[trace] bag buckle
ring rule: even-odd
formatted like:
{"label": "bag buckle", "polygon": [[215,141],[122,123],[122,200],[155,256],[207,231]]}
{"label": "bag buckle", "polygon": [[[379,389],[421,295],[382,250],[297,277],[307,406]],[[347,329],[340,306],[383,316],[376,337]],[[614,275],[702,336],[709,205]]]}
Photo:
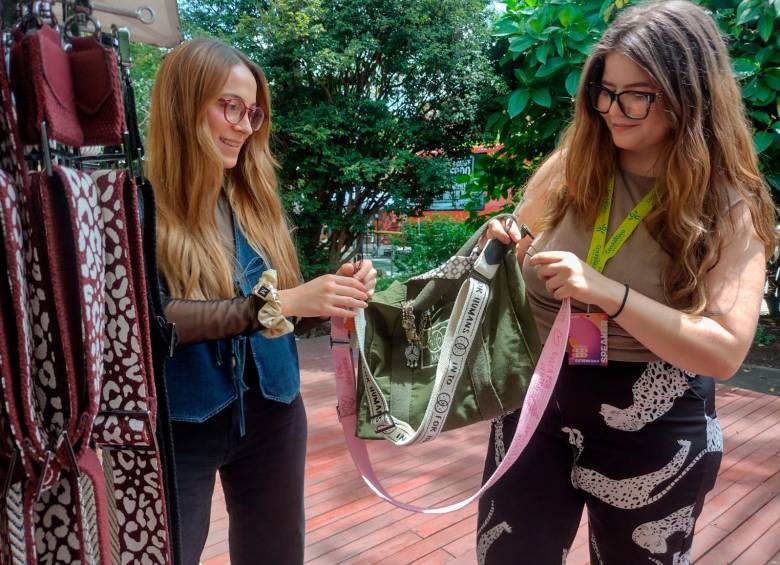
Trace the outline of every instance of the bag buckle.
{"label": "bag buckle", "polygon": [[77,478],[81,477],[81,471],[78,464],[74,447],[66,430],[62,430],[54,444],[53,448],[46,449],[44,462],[41,470],[38,484],[35,495],[35,500],[39,502],[44,491],[50,489],[60,477],[60,473],[64,467],[59,460],[61,452],[64,446],[65,455],[71,470]]}
{"label": "bag buckle", "polygon": [[[148,437],[148,442],[126,443],[114,443],[99,441],[96,437],[92,440],[103,449],[110,449],[140,451],[159,451],[154,427],[152,421],[152,416],[150,410],[102,410],[97,414],[105,419],[100,425],[104,425],[106,418],[115,417],[118,419],[125,418],[128,420],[137,419],[143,421],[144,427],[144,431],[138,433]],[[147,399],[148,404],[152,404],[151,399]]]}
{"label": "bag buckle", "polygon": [[[2,499],[0,499],[3,503],[8,500],[8,493],[10,492],[11,486],[13,482],[16,465],[17,461],[20,457],[19,453],[15,448],[14,450],[7,469],[7,475],[2,489],[0,493],[2,495]],[[3,504],[0,504],[0,508],[2,508]]]}
{"label": "bag buckle", "polygon": [[168,349],[168,357],[174,357],[175,349],[178,343],[178,337],[176,331],[176,324],[167,320],[164,316],[156,316],[156,320]]}
{"label": "bag buckle", "polygon": [[370,420],[375,433],[380,434],[384,434],[395,429],[396,425],[392,417],[388,411],[384,411],[370,418]]}

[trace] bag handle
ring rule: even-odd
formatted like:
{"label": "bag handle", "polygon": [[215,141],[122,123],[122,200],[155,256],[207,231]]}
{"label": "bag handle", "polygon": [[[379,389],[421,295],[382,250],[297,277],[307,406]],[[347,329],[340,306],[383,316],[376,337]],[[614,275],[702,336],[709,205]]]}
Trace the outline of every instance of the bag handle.
{"label": "bag handle", "polygon": [[335,362],[337,395],[339,403],[339,416],[346,442],[352,459],[368,486],[377,496],[403,509],[428,514],[442,514],[461,509],[478,498],[502,477],[524,450],[536,429],[553,392],[565,353],[570,321],[570,299],[566,298],[562,303],[533,374],[523,405],[515,433],[504,458],[491,476],[476,493],[463,500],[446,506],[429,508],[417,506],[399,501],[387,492],[374,472],[364,440],[357,438],[354,433],[357,416],[357,404],[353,358],[349,335],[345,327],[343,318],[332,318],[331,323],[332,354]]}

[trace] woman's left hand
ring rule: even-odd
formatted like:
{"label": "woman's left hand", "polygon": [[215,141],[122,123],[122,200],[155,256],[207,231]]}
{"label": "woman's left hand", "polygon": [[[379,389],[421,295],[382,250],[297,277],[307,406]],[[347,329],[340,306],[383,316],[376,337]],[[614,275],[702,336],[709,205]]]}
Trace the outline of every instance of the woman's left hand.
{"label": "woman's left hand", "polygon": [[572,253],[559,251],[535,253],[528,263],[535,268],[540,278],[545,281],[546,289],[558,300],[570,298],[586,304],[592,304],[600,306],[609,295],[609,283],[613,282]]}
{"label": "woman's left hand", "polygon": [[342,264],[336,272],[337,275],[348,276],[352,276],[363,283],[367,289],[369,299],[374,293],[377,281],[377,272],[370,260],[365,259],[360,263],[360,268],[355,274],[355,264],[351,262]]}

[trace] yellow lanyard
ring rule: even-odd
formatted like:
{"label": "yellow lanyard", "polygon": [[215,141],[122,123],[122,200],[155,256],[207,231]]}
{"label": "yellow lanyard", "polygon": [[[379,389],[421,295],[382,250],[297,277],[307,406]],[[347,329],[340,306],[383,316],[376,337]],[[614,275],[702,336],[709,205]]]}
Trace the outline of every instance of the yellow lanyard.
{"label": "yellow lanyard", "polygon": [[614,176],[609,182],[606,195],[600,206],[586,262],[598,271],[602,272],[607,262],[616,255],[619,250],[636,228],[653,209],[655,193],[655,188],[647,193],[637,204],[620,225],[608,242],[606,240],[614,191],[615,181]]}

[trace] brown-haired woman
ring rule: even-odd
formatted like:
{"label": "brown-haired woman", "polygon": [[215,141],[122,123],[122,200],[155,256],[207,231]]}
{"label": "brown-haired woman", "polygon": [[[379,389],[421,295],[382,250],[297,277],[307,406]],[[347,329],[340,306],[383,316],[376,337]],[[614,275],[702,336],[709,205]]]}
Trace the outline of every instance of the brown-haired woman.
{"label": "brown-haired woman", "polygon": [[258,563],[291,564],[303,563],[303,481],[306,444],[306,416],[299,392],[298,358],[290,318],[334,316],[352,317],[373,292],[377,274],[368,260],[357,273],[351,263],[342,265],[338,273],[300,284],[299,265],[277,189],[274,160],[269,149],[271,107],[268,84],[261,69],[240,52],[214,39],[197,39],[178,46],[162,61],[153,90],[148,141],[148,175],[154,186],[157,212],[159,269],[168,295],[164,314],[175,326],[178,345],[165,367],[172,419],[185,565],[197,565],[208,534],[211,501],[216,473],[220,474],[228,512],[231,562],[237,565]]}
{"label": "brown-haired woman", "polygon": [[[676,0],[629,7],[609,27],[586,62],[577,95],[574,119],[557,148],[530,180],[515,217],[537,235],[530,248],[515,225],[492,220],[488,236],[518,243],[528,295],[540,331],[545,338],[562,299],[570,296],[575,314],[608,315],[608,366],[599,366],[601,349],[578,347],[586,341],[572,329],[570,364],[565,362],[552,400],[522,459],[480,500],[479,562],[553,564],[564,560],[575,535],[584,505],[588,510],[591,562],[688,564],[695,521],[716,478],[722,452],[722,437],[715,411],[713,378],[728,379],[738,370],[750,347],[760,309],[767,253],[774,241],[775,211],[763,179],[726,47],[710,14],[691,2]],[[517,421],[516,414],[495,421],[485,471],[488,476],[504,453],[503,438],[512,437]]]}

